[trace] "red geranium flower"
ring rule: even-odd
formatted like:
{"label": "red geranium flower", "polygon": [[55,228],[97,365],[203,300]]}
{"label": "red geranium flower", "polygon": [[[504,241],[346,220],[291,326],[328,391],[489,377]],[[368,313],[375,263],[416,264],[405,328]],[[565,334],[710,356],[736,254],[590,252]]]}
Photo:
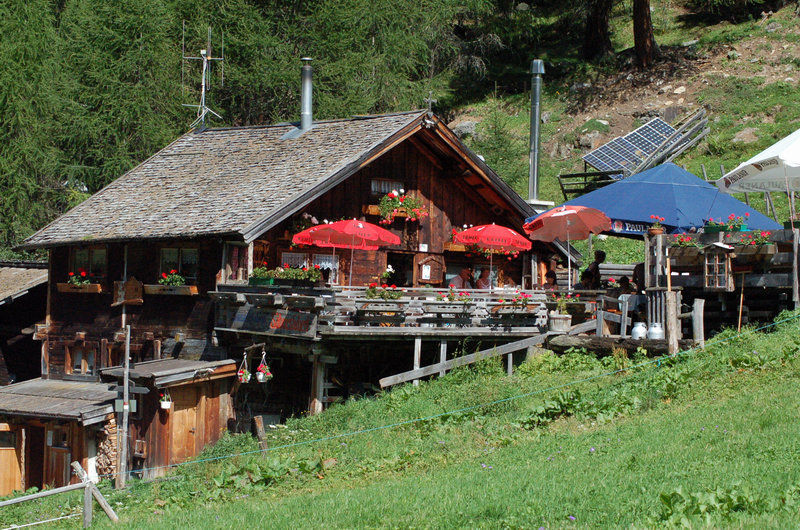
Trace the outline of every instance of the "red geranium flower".
{"label": "red geranium flower", "polygon": [[70,276],[74,276],[75,273],[73,272],[69,272],[68,275]]}
{"label": "red geranium flower", "polygon": [[392,284],[391,287],[392,289],[396,289],[396,285],[394,284]]}
{"label": "red geranium flower", "polygon": [[166,279],[168,275],[167,274],[167,273],[162,272],[162,278],[165,278]]}
{"label": "red geranium flower", "polygon": [[171,271],[170,269],[170,274],[176,274],[177,272],[177,270],[176,269],[172,269]]}
{"label": "red geranium flower", "polygon": [[377,287],[377,283],[373,282],[369,284],[370,289],[371,288],[375,288]]}
{"label": "red geranium flower", "polygon": [[80,274],[81,277],[86,277],[87,273],[85,271],[81,271]]}

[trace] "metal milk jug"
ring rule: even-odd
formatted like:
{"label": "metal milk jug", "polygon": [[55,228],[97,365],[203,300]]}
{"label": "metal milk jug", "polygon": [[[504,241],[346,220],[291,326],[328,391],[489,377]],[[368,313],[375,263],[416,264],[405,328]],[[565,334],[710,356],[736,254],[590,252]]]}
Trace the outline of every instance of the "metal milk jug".
{"label": "metal milk jug", "polygon": [[633,327],[631,331],[631,338],[634,340],[641,340],[647,337],[647,328],[644,322],[636,322]]}
{"label": "metal milk jug", "polygon": [[661,323],[657,322],[653,322],[647,332],[647,338],[652,340],[663,339],[665,338],[665,332],[663,328]]}

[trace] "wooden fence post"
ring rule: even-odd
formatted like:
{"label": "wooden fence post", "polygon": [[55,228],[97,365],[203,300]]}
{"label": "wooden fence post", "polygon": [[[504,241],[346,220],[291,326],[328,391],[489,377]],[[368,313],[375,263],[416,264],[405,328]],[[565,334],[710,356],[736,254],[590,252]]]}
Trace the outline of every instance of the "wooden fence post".
{"label": "wooden fence post", "polygon": [[[439,358],[440,364],[446,362],[447,358],[447,340],[440,340],[440,356]],[[439,373],[439,377],[444,376],[446,372],[443,368]]]}
{"label": "wooden fence post", "polygon": [[83,528],[89,528],[92,522],[92,507],[93,509],[92,494],[91,487],[89,482],[86,482],[84,487],[83,506]]}
{"label": "wooden fence post", "polygon": [[704,337],[704,306],[705,300],[701,298],[696,298],[693,303],[692,318],[692,322],[693,338],[696,344],[701,348],[705,348]]}
{"label": "wooden fence post", "polygon": [[678,318],[677,293],[673,291],[664,292],[666,305],[666,335],[669,355],[673,355],[677,353],[679,348],[678,344],[679,330],[680,323]]}
{"label": "wooden fence post", "polygon": [[[421,361],[421,349],[422,341],[420,336],[414,338],[414,346],[413,369],[417,371],[420,367]],[[418,386],[420,381],[416,378],[413,382],[413,386]]]}
{"label": "wooden fence post", "polygon": [[[87,501],[87,497],[91,499],[92,495],[110,520],[115,523],[120,521],[113,509],[99,490],[90,480],[88,476],[79,463],[76,461],[71,463],[71,466],[82,483],[84,487],[84,527],[87,527],[87,503],[88,501],[88,521],[91,525],[91,511],[92,507],[91,500]],[[90,493],[88,496],[86,492]]]}

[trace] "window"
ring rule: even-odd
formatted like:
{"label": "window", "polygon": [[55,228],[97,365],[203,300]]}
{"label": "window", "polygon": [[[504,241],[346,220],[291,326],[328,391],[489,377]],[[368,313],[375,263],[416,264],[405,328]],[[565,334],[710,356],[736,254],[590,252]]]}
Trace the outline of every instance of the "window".
{"label": "window", "polygon": [[236,242],[227,242],[224,248],[224,258],[223,283],[246,283],[248,280],[249,254],[249,249],[248,245]]}
{"label": "window", "polygon": [[67,432],[67,429],[63,427],[55,427],[47,432],[47,445],[52,448],[69,448]]}
{"label": "window", "polygon": [[87,351],[80,347],[69,347],[69,355],[67,356],[69,365],[68,368],[72,370],[67,373],[78,375],[94,375],[95,371],[95,362],[96,356],[94,350],[89,350]]}
{"label": "window", "polygon": [[371,191],[372,195],[383,196],[393,190],[399,191],[399,190],[404,188],[403,182],[386,179],[371,179]]}
{"label": "window", "polygon": [[72,250],[70,261],[70,271],[77,273],[84,271],[87,273],[92,281],[100,281],[105,279],[107,275],[107,251],[105,247],[91,247],[87,248],[76,248]]}
{"label": "window", "polygon": [[285,264],[291,267],[307,267],[308,261],[307,254],[303,253],[289,252],[282,252],[281,257],[281,267]]}
{"label": "window", "polygon": [[163,272],[169,274],[171,270],[175,270],[186,279],[187,283],[196,283],[198,274],[199,263],[198,250],[191,248],[161,248],[159,278]]}
{"label": "window", "polygon": [[12,449],[16,448],[16,432],[4,431],[0,433],[0,449]]}
{"label": "window", "polygon": [[319,267],[323,272],[328,270],[327,281],[332,284],[336,284],[338,281],[338,257],[332,254],[313,254],[312,259],[312,264]]}

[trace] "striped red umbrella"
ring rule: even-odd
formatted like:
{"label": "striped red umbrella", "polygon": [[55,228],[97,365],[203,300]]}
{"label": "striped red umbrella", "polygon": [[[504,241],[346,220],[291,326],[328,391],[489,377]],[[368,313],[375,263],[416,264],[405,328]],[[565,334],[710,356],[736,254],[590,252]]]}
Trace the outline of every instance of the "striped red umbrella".
{"label": "striped red umbrella", "polygon": [[293,244],[310,245],[331,248],[351,248],[350,272],[349,279],[350,286],[352,281],[353,250],[375,250],[382,246],[399,245],[401,241],[399,237],[391,232],[371,223],[352,219],[317,225],[296,234],[292,239]]}

